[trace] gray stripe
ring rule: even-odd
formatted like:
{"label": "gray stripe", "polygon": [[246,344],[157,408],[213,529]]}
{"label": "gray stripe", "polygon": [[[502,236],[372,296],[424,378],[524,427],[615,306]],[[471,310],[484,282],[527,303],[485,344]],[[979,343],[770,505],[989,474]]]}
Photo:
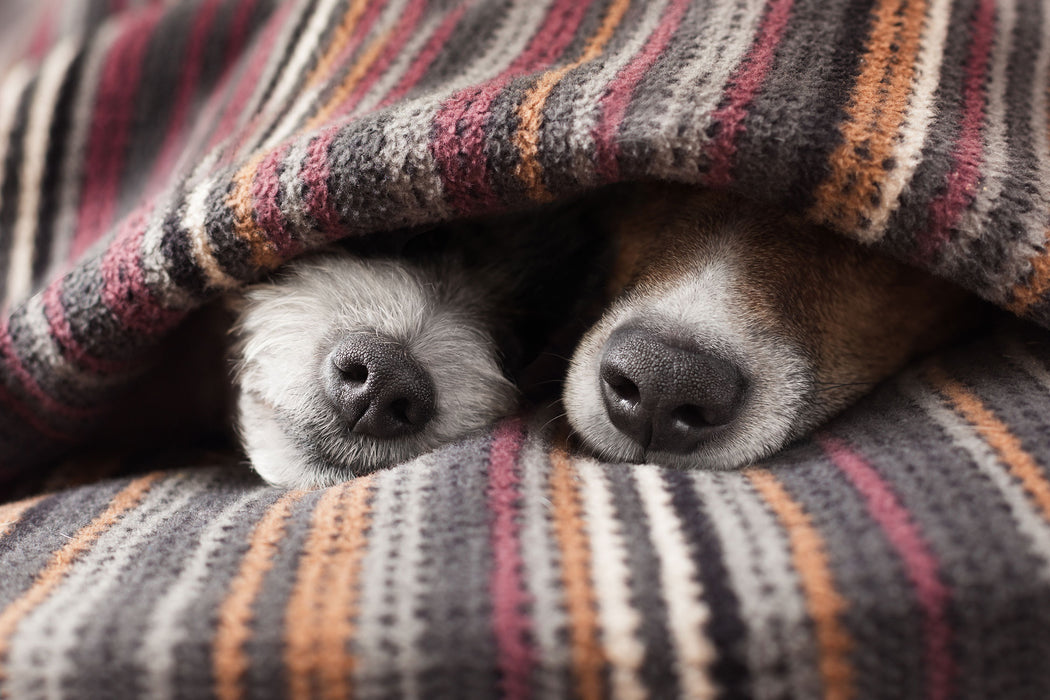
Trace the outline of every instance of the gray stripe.
{"label": "gray stripe", "polygon": [[566,697],[571,683],[570,653],[567,642],[568,638],[565,592],[561,579],[559,552],[554,536],[550,507],[549,484],[551,465],[548,457],[550,446],[544,439],[543,432],[529,432],[520,454],[519,463],[522,474],[522,522],[520,537],[524,567],[522,574],[533,604],[531,618],[538,665],[534,675],[534,691],[538,697]]}
{"label": "gray stripe", "polygon": [[120,588],[129,580],[134,581],[136,565],[148,551],[155,535],[170,523],[172,518],[208,486],[207,482],[186,483],[183,474],[176,474],[155,484],[137,507],[124,514],[122,519],[101,535],[69,571],[62,582],[49,597],[27,615],[11,640],[8,670],[8,693],[20,699],[73,696],[85,684],[101,684],[114,697],[134,694],[133,678],[126,674],[111,674],[108,656],[101,647],[107,620],[113,620],[119,615],[125,601]]}
{"label": "gray stripe", "polygon": [[693,475],[698,496],[703,500],[722,546],[725,563],[733,590],[738,596],[741,618],[747,627],[745,656],[750,670],[754,698],[771,700],[788,697],[818,697],[822,689],[817,664],[819,659],[808,612],[784,530],[746,480],[737,475],[698,472]]}
{"label": "gray stripe", "polygon": [[[175,696],[174,690],[181,679],[176,674],[175,649],[193,642],[187,622],[187,614],[195,600],[205,597],[208,582],[214,575],[230,542],[230,534],[238,520],[244,520],[250,508],[271,504],[274,490],[260,486],[241,493],[235,492],[223,494],[224,498],[214,498],[208,508],[190,508],[190,516],[199,520],[201,511],[214,515],[209,520],[200,522],[200,531],[176,532],[193,547],[173,578],[157,577],[164,585],[160,595],[149,609],[139,612],[147,620],[144,637],[136,650],[137,661],[145,676],[141,680],[143,695],[158,700],[169,700]],[[206,494],[200,500],[208,500]]]}
{"label": "gray stripe", "polygon": [[[893,699],[921,696],[923,691],[924,652],[920,610],[902,562],[886,536],[869,514],[867,505],[841,471],[827,462],[815,447],[808,445],[792,450],[791,458],[779,460],[777,477],[808,515],[826,544],[829,564],[836,589],[849,603],[839,617],[856,647],[864,650],[864,656],[853,657],[854,666],[853,687],[866,689],[865,697]],[[904,461],[890,459],[867,443],[858,430],[850,430],[850,440],[875,464],[908,464]],[[870,658],[891,658],[895,660],[895,675],[889,680],[880,665],[866,662]],[[895,635],[886,634],[886,629],[894,629]],[[884,428],[875,434],[886,434]]]}

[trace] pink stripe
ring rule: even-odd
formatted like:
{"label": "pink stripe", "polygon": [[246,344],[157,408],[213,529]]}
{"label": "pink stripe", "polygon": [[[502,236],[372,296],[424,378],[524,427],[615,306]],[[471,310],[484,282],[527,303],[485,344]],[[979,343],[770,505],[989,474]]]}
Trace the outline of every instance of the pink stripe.
{"label": "pink stripe", "polygon": [[449,13],[436,30],[399,82],[379,104],[377,109],[381,109],[402,97],[420,81],[435,59],[440,53],[468,7],[468,3],[459,6]]}
{"label": "pink stripe", "polygon": [[55,6],[53,2],[47,4],[33,33],[28,51],[30,59],[38,61],[43,59],[46,53],[52,48],[55,23]]}
{"label": "pink stripe", "polygon": [[141,79],[143,56],[149,41],[162,15],[162,7],[156,6],[122,19],[118,37],[111,48],[101,75],[84,167],[87,174],[81,195],[77,226],[71,248],[71,257],[76,258],[101,235],[110,224],[115,212],[135,101]]}
{"label": "pink stripe", "polygon": [[34,398],[39,406],[50,414],[72,419],[78,419],[97,413],[97,409],[86,409],[68,405],[54,398],[45,391],[24,365],[13,345],[9,330],[8,322],[3,322],[0,326],[0,352],[4,357],[6,366],[30,396]]}
{"label": "pink stripe", "polygon": [[544,68],[558,58],[570,42],[592,1],[557,0],[548,12],[540,29],[532,38],[526,50],[500,75],[483,84],[462,90],[444,103],[435,118],[432,151],[443,179],[448,203],[462,213],[468,213],[479,207],[484,210],[496,207],[499,203],[488,181],[488,164],[484,149],[484,128],[493,101],[513,77]]}
{"label": "pink stripe", "polygon": [[601,102],[602,117],[592,133],[596,151],[595,156],[596,170],[599,178],[607,182],[617,181],[619,174],[618,158],[620,154],[619,146],[615,141],[615,137],[622,123],[634,91],[639,83],[664,50],[680,24],[689,6],[688,0],[675,0],[666,8],[658,26],[648,39],[645,45],[618,74]]}
{"label": "pink stripe", "polygon": [[928,671],[926,696],[934,700],[941,700],[951,696],[956,672],[950,649],[952,635],[947,615],[950,592],[939,579],[939,566],[936,558],[908,513],[891,488],[865,460],[844,442],[825,434],[818,436],[817,440],[834,463],[850,480],[866,502],[869,512],[883,530],[905,564],[908,577],[916,590],[918,601],[922,609],[925,643],[926,667]]}
{"label": "pink stripe", "polygon": [[266,235],[273,250],[278,256],[289,257],[300,248],[290,235],[290,228],[286,223],[283,213],[277,202],[280,186],[278,170],[282,161],[288,150],[287,146],[282,146],[269,152],[260,164],[252,182],[252,202],[256,222]]}
{"label": "pink stripe", "polygon": [[159,334],[173,327],[185,316],[185,312],[164,309],[157,301],[146,283],[141,265],[141,248],[151,204],[146,204],[127,218],[117,236],[111,243],[101,261],[100,273],[103,283],[100,298],[126,328],[133,329],[145,335]]}
{"label": "pink stripe", "polygon": [[129,363],[112,361],[95,357],[82,347],[75,337],[71,326],[65,314],[65,310],[61,299],[62,278],[58,278],[46,288],[43,295],[45,317],[48,321],[50,334],[59,346],[64,357],[71,360],[78,366],[100,375],[112,375],[130,371],[133,367]]}
{"label": "pink stripe", "polygon": [[490,579],[490,591],[493,603],[493,624],[497,647],[497,660],[503,697],[513,699],[529,697],[529,680],[536,663],[535,653],[530,643],[531,626],[526,610],[532,601],[521,575],[525,565],[522,557],[520,539],[521,481],[516,462],[524,440],[521,422],[513,419],[500,424],[495,430],[491,447],[488,494],[493,519],[492,542],[494,561]]}
{"label": "pink stripe", "polygon": [[[258,87],[268,59],[272,53],[280,31],[287,23],[288,17],[297,4],[288,2],[279,4],[278,9],[270,19],[266,27],[250,52],[241,57],[241,63],[246,69],[235,86],[235,90],[226,107],[208,145],[208,151],[233,133],[239,120],[244,114],[247,104],[253,93]],[[228,158],[236,148],[226,154]]]}
{"label": "pink stripe", "polygon": [[965,67],[964,104],[959,135],[952,153],[952,167],[948,174],[944,192],[930,203],[930,224],[927,234],[918,238],[916,254],[919,261],[926,262],[949,240],[952,228],[958,223],[962,210],[972,202],[976,192],[982,161],[982,143],[981,128],[984,118],[986,91],[985,87],[995,29],[995,0],[981,0],[971,24],[973,35],[969,56]]}
{"label": "pink stripe", "polygon": [[361,99],[400,53],[408,39],[411,37],[423,15],[427,0],[413,0],[409,6],[405,9],[401,19],[380,55],[370,69],[367,75],[353,90],[347,98],[335,110],[335,114],[346,114],[352,111]]}
{"label": "pink stripe", "polygon": [[222,0],[205,0],[197,11],[187,44],[183,70],[172,105],[170,119],[163,143],[154,164],[146,190],[148,196],[159,189],[170,175],[178,155],[179,140],[182,135],[186,118],[195,90],[199,88],[199,79],[204,56],[205,39],[212,26],[220,4]]}
{"label": "pink stripe", "polygon": [[303,184],[305,212],[316,220],[319,229],[324,236],[333,239],[346,232],[339,226],[339,218],[333,207],[329,196],[328,179],[330,173],[328,159],[328,150],[338,131],[338,127],[329,127],[316,136],[309,144],[307,156],[299,174],[299,179]]}
{"label": "pink stripe", "polygon": [[706,180],[709,185],[722,188],[732,182],[731,167],[736,150],[736,139],[743,130],[743,121],[747,113],[747,109],[764,82],[772,66],[776,51],[784,34],[793,6],[793,0],[771,0],[755,43],[744,60],[734,72],[723,100],[724,105],[712,114],[712,122],[720,125],[720,131],[708,148],[710,167]]}

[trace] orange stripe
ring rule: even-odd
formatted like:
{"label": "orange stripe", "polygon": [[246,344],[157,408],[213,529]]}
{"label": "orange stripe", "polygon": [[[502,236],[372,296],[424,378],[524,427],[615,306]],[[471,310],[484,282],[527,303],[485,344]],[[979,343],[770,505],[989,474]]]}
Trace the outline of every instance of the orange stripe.
{"label": "orange stripe", "polygon": [[270,507],[253,531],[248,550],[243,557],[239,571],[231,583],[226,597],[219,610],[217,627],[213,643],[213,666],[215,678],[215,694],[222,700],[233,700],[244,696],[243,679],[250,663],[244,648],[251,635],[252,608],[266,575],[270,570],[280,542],[285,533],[285,523],[291,514],[292,506],[303,496],[304,492],[294,491],[286,494]]}
{"label": "orange stripe", "polygon": [[343,101],[347,99],[361,80],[367,76],[374,62],[380,55],[395,32],[395,28],[391,28],[382,35],[374,40],[366,49],[351,68],[341,84],[336,88],[323,108],[316,113],[310,120],[303,131],[310,131],[318,127],[330,118]]}
{"label": "orange stripe", "polygon": [[1050,288],[1050,231],[1047,231],[1044,237],[1044,245],[1047,249],[1042,253],[1030,259],[1031,271],[1029,278],[1024,282],[1015,286],[1013,290],[1012,298],[1007,308],[1014,313],[1022,316],[1028,313],[1031,307],[1045,300],[1046,293]]}
{"label": "orange stripe", "polygon": [[328,490],[318,503],[285,616],[286,634],[285,664],[289,671],[290,697],[311,697],[318,695],[333,699],[350,697],[352,689],[350,683],[355,661],[348,649],[354,632],[353,621],[357,618],[358,579],[367,541],[365,532],[371,520],[369,497],[373,479],[369,476]]}
{"label": "orange stripe", "polygon": [[332,33],[331,39],[326,50],[306,79],[305,84],[308,88],[323,78],[327,77],[332,68],[339,53],[345,49],[349,42],[352,34],[361,18],[368,4],[367,0],[356,0],[350,4],[342,20]]}
{"label": "orange stripe", "polygon": [[529,190],[529,195],[536,201],[547,201],[553,198],[542,182],[542,167],[538,161],[539,141],[539,131],[543,122],[543,109],[552,90],[567,73],[585,63],[593,60],[599,56],[619,25],[630,4],[630,0],[615,0],[609,7],[598,30],[589,40],[582,54],[575,62],[546,72],[526,95],[516,111],[520,125],[512,140],[520,153],[520,160],[515,172]]}
{"label": "orange stripe", "polygon": [[951,402],[955,410],[975,428],[985,442],[995,450],[1002,462],[1021,483],[1046,519],[1050,521],[1050,485],[1040,467],[1029,453],[1025,451],[1019,439],[1010,431],[1009,427],[984,405],[978,397],[961,383],[953,379],[939,366],[931,365],[926,371],[928,381]]}
{"label": "orange stripe", "polygon": [[601,672],[606,660],[598,639],[597,603],[590,575],[591,561],[589,546],[584,530],[581,514],[582,507],[575,483],[577,477],[565,452],[555,449],[551,454],[550,490],[555,533],[562,555],[562,582],[565,588],[570,628],[570,640],[577,695],[585,700],[599,699],[603,696]]}
{"label": "orange stripe", "polygon": [[0,505],[0,538],[6,536],[21,519],[25,512],[47,497],[45,494],[11,503]]}
{"label": "orange stripe", "polygon": [[885,162],[890,158],[907,110],[927,11],[926,2],[903,2],[899,0],[882,0],[876,9],[865,55],[861,59],[861,71],[854,86],[848,106],[846,119],[841,126],[842,142],[830,157],[831,175],[817,188],[812,215],[819,220],[849,232],[860,230],[878,203],[880,187],[888,172]]}
{"label": "orange stripe", "polygon": [[771,472],[754,468],[745,472],[759,493],[769,505],[787,531],[794,568],[799,574],[810,615],[814,622],[819,650],[819,666],[825,689],[824,697],[830,700],[843,700],[853,695],[852,678],[853,673],[848,657],[853,642],[838,618],[847,607],[847,601],[837,592],[830,568],[825,543],[806,512],[787,492]]}
{"label": "orange stripe", "polygon": [[0,615],[0,681],[6,677],[4,663],[10,648],[11,639],[21,621],[46,599],[62,581],[72,567],[97,539],[119,521],[121,516],[138,505],[149,490],[164,475],[158,472],[149,474],[134,480],[114,496],[105,510],[87,525],[79,530],[63,547],[54,553],[31,587],[20,597],[8,605]]}
{"label": "orange stripe", "polygon": [[252,261],[256,266],[266,269],[272,269],[281,263],[280,257],[276,254],[262,229],[255,220],[252,192],[254,180],[259,166],[268,154],[262,151],[249,159],[233,178],[234,188],[227,197],[226,205],[232,210],[235,234],[249,244],[252,250]]}

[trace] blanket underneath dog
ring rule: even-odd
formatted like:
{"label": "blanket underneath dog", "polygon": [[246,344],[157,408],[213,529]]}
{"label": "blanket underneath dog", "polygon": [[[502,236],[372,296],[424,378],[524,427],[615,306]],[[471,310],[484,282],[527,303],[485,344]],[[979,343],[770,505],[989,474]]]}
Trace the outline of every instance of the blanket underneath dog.
{"label": "blanket underneath dog", "polygon": [[[603,465],[565,455],[526,416],[412,462],[320,493],[281,492],[260,485],[233,456],[222,469],[157,471],[0,505],[0,697],[491,696],[674,697],[1050,697],[1050,347],[1043,327],[1050,323],[1050,110],[1050,35],[1046,3],[1004,0],[430,0],[204,0],[174,3],[53,1],[0,6],[0,412],[0,490],[46,479],[60,459],[77,464],[81,474],[113,474],[116,458],[83,459],[85,447],[99,432],[131,431],[120,416],[146,412],[126,392],[192,310],[331,240],[530,206],[620,181],[671,180],[733,191],[797,213],[959,283],[1034,324],[1008,324],[977,343],[909,371],[812,438],[743,473],[708,474]],[[145,461],[171,468],[197,466],[170,452]]]}

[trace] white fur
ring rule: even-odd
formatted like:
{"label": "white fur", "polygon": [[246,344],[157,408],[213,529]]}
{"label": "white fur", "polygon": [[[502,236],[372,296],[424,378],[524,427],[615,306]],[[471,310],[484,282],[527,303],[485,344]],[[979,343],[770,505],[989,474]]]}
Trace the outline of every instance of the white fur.
{"label": "white fur", "polygon": [[[451,265],[423,268],[402,261],[368,260],[333,254],[294,263],[279,280],[249,289],[236,328],[237,344],[238,418],[242,440],[254,468],[270,483],[286,487],[318,488],[342,481],[353,475],[403,461],[483,427],[515,409],[517,395],[511,383],[504,377],[486,320],[493,311],[484,307],[485,291],[474,286],[463,271]],[[324,394],[321,363],[339,337],[359,331],[372,332],[402,344],[432,378],[436,396],[434,418],[418,433],[388,441],[352,434]]]}
{"label": "white fur", "polygon": [[[738,279],[740,253],[726,237],[713,244],[714,254],[692,276],[680,278],[671,283],[630,292],[612,305],[579,343],[573,355],[564,390],[564,404],[571,426],[588,447],[606,460],[635,462],[648,461],[679,468],[733,469],[770,454],[796,435],[805,398],[812,388],[812,370],[800,349],[749,317],[738,296],[742,280]],[[621,432],[609,420],[602,397],[599,374],[603,346],[617,327],[637,324],[687,340],[736,364],[750,383],[741,412],[728,431],[686,454],[645,450]]]}

